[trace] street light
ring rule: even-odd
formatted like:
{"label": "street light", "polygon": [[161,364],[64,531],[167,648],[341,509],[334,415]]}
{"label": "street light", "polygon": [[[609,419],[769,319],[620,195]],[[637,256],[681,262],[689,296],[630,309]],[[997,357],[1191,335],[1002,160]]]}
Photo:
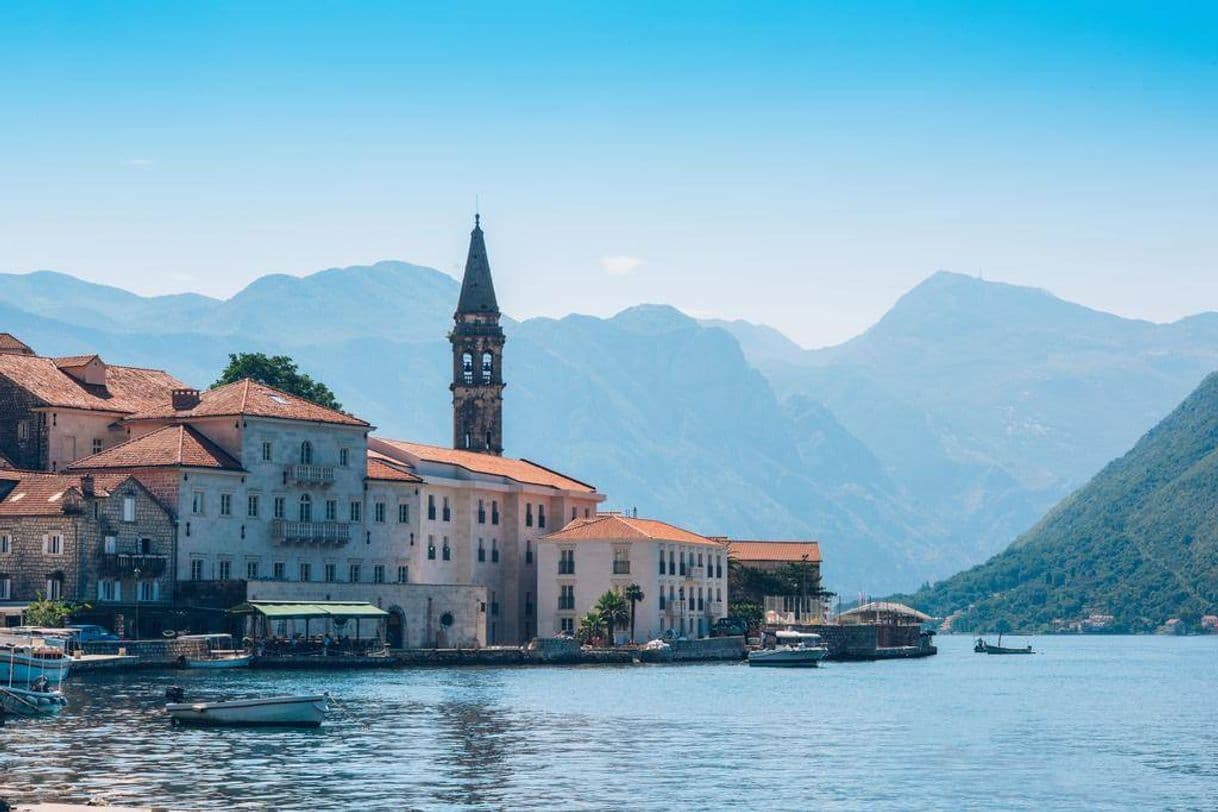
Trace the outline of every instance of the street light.
{"label": "street light", "polygon": [[134,568],[135,584],[135,618],[133,639],[139,640],[139,621],[140,599],[140,589],[141,585],[140,578],[142,573],[140,567]]}

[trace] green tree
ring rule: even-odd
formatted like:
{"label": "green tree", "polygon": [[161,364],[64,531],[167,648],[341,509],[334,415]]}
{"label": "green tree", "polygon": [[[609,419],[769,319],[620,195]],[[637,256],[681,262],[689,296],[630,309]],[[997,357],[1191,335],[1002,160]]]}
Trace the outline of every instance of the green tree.
{"label": "green tree", "polygon": [[71,604],[61,600],[53,600],[45,599],[41,593],[36,593],[36,599],[28,604],[24,612],[24,623],[29,626],[52,628],[60,628],[75,611],[90,608],[83,604]]}
{"label": "green tree", "polygon": [[295,362],[289,356],[269,356],[263,353],[238,353],[229,355],[229,363],[211,388],[215,388],[249,378],[330,409],[341,411],[342,405],[327,386],[299,370]]}
{"label": "green tree", "polygon": [[641,588],[638,584],[633,583],[626,587],[622,594],[623,598],[629,602],[630,641],[635,643],[635,634],[636,604],[646,598]]}
{"label": "green tree", "polygon": [[594,607],[605,624],[611,646],[615,644],[614,632],[616,628],[625,626],[629,621],[629,610],[626,600],[617,592],[610,590],[599,597]]}
{"label": "green tree", "polygon": [[577,631],[577,637],[581,643],[590,644],[603,633],[603,622],[598,612],[592,610],[586,614],[581,618]]}

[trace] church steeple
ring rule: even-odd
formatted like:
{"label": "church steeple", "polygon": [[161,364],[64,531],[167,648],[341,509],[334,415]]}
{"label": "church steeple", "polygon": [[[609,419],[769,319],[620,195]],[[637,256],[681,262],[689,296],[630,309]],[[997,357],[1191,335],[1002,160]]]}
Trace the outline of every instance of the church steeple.
{"label": "church steeple", "polygon": [[503,449],[502,410],[502,350],[505,342],[479,215],[476,214],[461,290],[454,318],[455,326],[449,337],[453,350],[453,380],[450,386],[453,396],[454,448],[500,455]]}

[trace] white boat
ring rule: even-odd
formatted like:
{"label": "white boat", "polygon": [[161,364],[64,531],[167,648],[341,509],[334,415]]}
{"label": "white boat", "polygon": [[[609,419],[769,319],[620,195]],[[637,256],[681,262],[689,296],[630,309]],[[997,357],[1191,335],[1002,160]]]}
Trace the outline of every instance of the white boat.
{"label": "white boat", "polygon": [[774,648],[756,650],[749,653],[748,662],[750,666],[783,667],[815,667],[828,653],[828,648],[823,645],[820,635],[789,630],[776,631],[776,644]]}
{"label": "white boat", "polygon": [[164,707],[175,722],[183,724],[229,726],[280,726],[315,727],[320,725],[328,708],[328,697],[324,695],[308,695],[304,696],[283,696],[218,702],[170,703]]}
{"label": "white boat", "polygon": [[220,669],[248,667],[252,663],[253,655],[250,651],[235,648],[232,636],[228,634],[205,634],[180,637],[179,640],[198,640],[203,642],[208,652],[200,657],[183,655],[180,659],[182,667],[193,669]]}

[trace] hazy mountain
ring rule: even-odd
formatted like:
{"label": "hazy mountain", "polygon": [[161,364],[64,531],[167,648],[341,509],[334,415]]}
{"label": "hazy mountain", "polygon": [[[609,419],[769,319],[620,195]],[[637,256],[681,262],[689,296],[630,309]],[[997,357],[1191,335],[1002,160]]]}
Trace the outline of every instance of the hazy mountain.
{"label": "hazy mountain", "polygon": [[1150,631],[1172,618],[1179,618],[1196,630],[1203,614],[1218,613],[1218,514],[1214,495],[1218,493],[1218,376],[1209,376],[1199,388],[1126,454],[1104,468],[1090,483],[1063,501],[1009,549],[987,562],[917,593],[912,599],[920,606],[943,616],[956,612],[951,625],[958,630],[1050,630],[1063,621],[1078,621],[1094,613],[1114,616],[1112,631]]}

